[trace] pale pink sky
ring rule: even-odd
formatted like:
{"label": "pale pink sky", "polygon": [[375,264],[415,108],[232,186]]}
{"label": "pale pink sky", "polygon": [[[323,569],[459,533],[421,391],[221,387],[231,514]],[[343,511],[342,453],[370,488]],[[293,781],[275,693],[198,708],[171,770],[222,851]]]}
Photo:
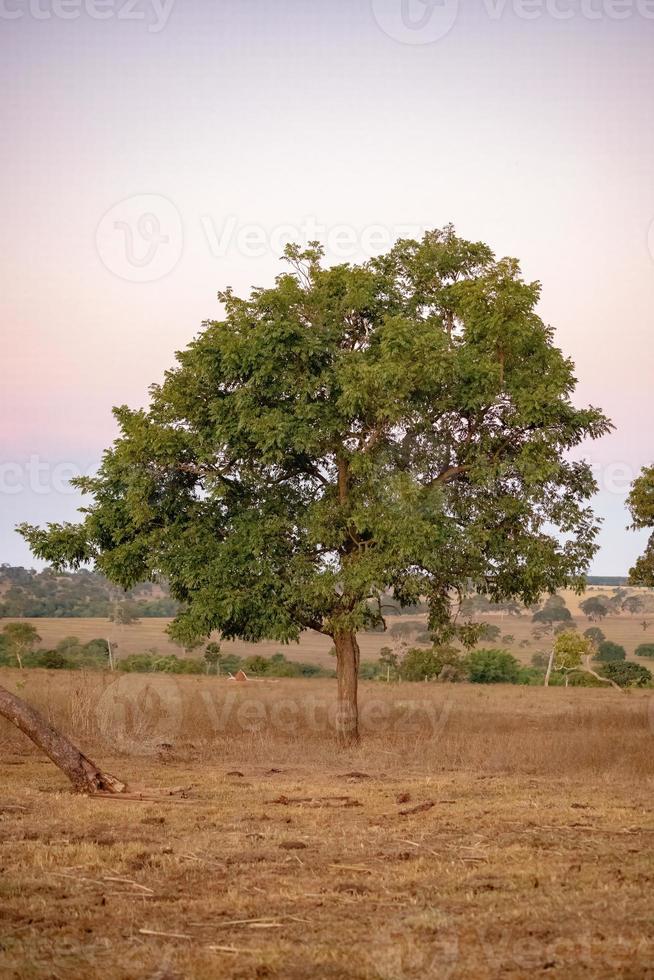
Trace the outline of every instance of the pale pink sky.
{"label": "pale pink sky", "polygon": [[[57,0],[5,0],[0,5],[0,69],[3,148],[0,160],[3,358],[0,383],[0,561],[29,564],[30,553],[12,528],[18,522],[73,519],[78,498],[64,491],[67,469],[91,468],[113,435],[112,404],[143,404],[148,389],[207,318],[220,316],[215,291],[230,283],[239,291],[270,282],[277,270],[284,224],[305,231],[310,218],[329,242],[331,258],[359,260],[369,251],[375,228],[387,236],[453,221],[460,233],[520,259],[526,276],[543,281],[542,315],[558,329],[558,342],[577,363],[578,401],[600,404],[616,423],[617,433],[588,449],[603,487],[595,506],[607,518],[594,572],[622,575],[642,546],[644,537],[625,532],[624,494],[629,478],[654,457],[650,430],[654,293],[654,126],[654,4],[623,2],[621,21],[608,0],[544,0],[535,19],[525,19],[519,2],[447,2],[433,16],[452,16],[451,28],[432,41],[415,27],[424,13],[427,32],[438,26],[421,0],[411,0],[401,21],[401,0],[173,1],[167,20],[160,1],[140,0],[133,10],[144,19],[125,20],[125,0],[111,0],[98,21],[91,0],[66,0],[75,19],[62,20]],[[155,215],[166,243],[147,222],[128,259],[126,230],[144,210]],[[154,263],[147,263],[149,240],[160,246]]]}

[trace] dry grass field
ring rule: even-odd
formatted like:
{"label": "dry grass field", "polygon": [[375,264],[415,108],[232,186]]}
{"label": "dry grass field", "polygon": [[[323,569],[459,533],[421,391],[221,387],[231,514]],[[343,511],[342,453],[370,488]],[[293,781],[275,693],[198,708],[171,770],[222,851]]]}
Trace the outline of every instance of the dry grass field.
{"label": "dry grass field", "polygon": [[91,756],[141,790],[142,799],[74,798],[61,774],[8,725],[0,724],[0,976],[4,978],[241,978],[395,980],[525,976],[635,978],[654,976],[654,925],[651,906],[654,832],[654,712],[652,692],[432,684],[362,684],[363,741],[357,749],[338,751],[328,729],[336,682],[291,680],[238,684],[217,678],[2,670],[1,683],[20,693],[76,738]]}
{"label": "dry grass field", "polygon": [[[170,641],[165,629],[172,620],[165,618],[145,618],[130,626],[117,626],[99,618],[36,618],[31,620],[39,632],[44,649],[53,647],[65,637],[76,636],[84,642],[97,637],[109,637],[116,646],[116,653],[119,658],[154,648],[163,654],[183,655],[179,647]],[[583,596],[568,592],[562,593],[579,629],[583,630],[592,625],[599,625],[609,639],[624,646],[629,659],[636,659],[633,654],[639,643],[654,642],[654,613],[610,615],[598,624],[592,624],[580,613],[579,602],[590,595],[612,595],[612,589],[595,588]],[[248,643],[237,641],[222,641],[223,650],[243,657],[255,654],[269,656],[281,650],[289,658],[334,668],[334,659],[329,655],[331,639],[311,631],[303,634],[299,643],[286,647],[274,642]],[[508,649],[526,665],[534,653],[548,648],[548,638],[534,639],[530,613],[526,612],[518,617],[503,615],[485,615],[482,620],[500,627],[503,635],[513,638],[483,643]],[[399,624],[414,626],[414,638],[408,637],[408,645],[416,645],[415,636],[427,629],[425,616],[403,616],[387,618],[388,633],[359,633],[362,660],[376,660],[383,646],[400,644],[402,640],[394,639],[390,631]],[[652,667],[652,660],[639,659],[639,663]],[[641,626],[643,620],[652,622],[647,631]],[[2,623],[17,621],[6,618]],[[213,640],[220,640],[219,635],[214,635]],[[525,640],[529,645],[520,645]]]}

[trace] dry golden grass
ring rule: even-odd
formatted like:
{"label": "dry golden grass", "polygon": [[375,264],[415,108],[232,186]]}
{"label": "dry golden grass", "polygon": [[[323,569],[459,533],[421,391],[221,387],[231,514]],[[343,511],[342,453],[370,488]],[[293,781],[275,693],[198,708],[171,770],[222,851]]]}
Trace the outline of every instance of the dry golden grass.
{"label": "dry golden grass", "polygon": [[[116,647],[116,653],[119,658],[155,648],[162,654],[182,655],[180,648],[171,642],[165,630],[171,621],[167,618],[145,618],[130,626],[118,626],[98,618],[37,618],[32,620],[42,639],[42,648],[52,648],[65,637],[76,636],[84,642],[97,637],[108,637]],[[609,639],[624,646],[628,657],[635,660],[634,649],[643,642],[654,642],[654,613],[626,614],[608,616],[600,624],[592,624],[580,613],[579,602],[589,595],[612,595],[612,589],[594,588],[592,592],[580,596],[570,592],[561,592],[574,618],[577,628],[583,631],[592,625],[599,625]],[[300,642],[285,647],[275,642],[248,643],[240,641],[220,641],[225,653],[234,653],[242,657],[257,654],[269,656],[281,650],[288,658],[334,668],[334,659],[328,654],[333,644],[330,639],[312,631],[303,632]],[[496,640],[491,644],[509,649],[521,662],[528,664],[534,652],[548,649],[551,641],[547,638],[534,639],[530,613],[526,612],[521,616],[485,615],[482,620],[500,627],[503,635],[513,635],[513,641]],[[391,629],[399,624],[410,625],[414,628],[413,636],[406,639],[407,645],[418,645],[414,637],[427,629],[426,616],[404,616],[387,618],[388,633],[359,633],[362,660],[377,660],[382,647],[390,645],[400,650],[402,641],[390,635]],[[645,632],[641,626],[643,619],[653,624]],[[638,659],[645,666],[654,667],[652,660]],[[220,636],[216,633],[212,638],[219,642]],[[521,641],[528,641],[529,646],[521,646]],[[17,621],[9,618],[2,623]]]}
{"label": "dry golden grass", "polygon": [[430,684],[362,684],[363,743],[357,749],[338,751],[326,727],[336,683],[329,681],[232,682],[206,677],[125,676],[1,670],[0,681],[36,704],[107,768],[131,782],[161,789],[185,787],[185,795],[144,802],[73,797],[60,773],[6,725],[0,726],[0,976],[27,978],[216,978],[417,978],[522,977],[541,972],[556,978],[652,976],[653,719],[651,693]]}

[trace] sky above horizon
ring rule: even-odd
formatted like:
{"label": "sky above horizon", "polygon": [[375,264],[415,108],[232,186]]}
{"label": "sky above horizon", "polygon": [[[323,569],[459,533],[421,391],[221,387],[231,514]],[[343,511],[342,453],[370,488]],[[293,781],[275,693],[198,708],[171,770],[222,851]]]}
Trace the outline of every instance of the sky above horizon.
{"label": "sky above horizon", "polygon": [[629,532],[625,496],[630,482],[654,456],[648,423],[654,362],[651,334],[654,305],[654,0],[309,0],[272,3],[261,0],[0,0],[0,79],[5,95],[0,113],[4,138],[0,162],[3,357],[0,378],[0,562],[37,566],[14,525],[74,519],[81,500],[66,483],[73,474],[92,472],[115,433],[112,405],[145,405],[148,391],[208,318],[220,318],[216,292],[230,284],[239,293],[272,282],[285,240],[320,239],[330,261],[361,261],[401,236],[453,222],[460,234],[520,260],[525,277],[543,283],[540,314],[556,328],[556,342],[576,363],[576,403],[600,405],[616,426],[612,435],[583,447],[601,486],[593,505],[604,522],[591,574],[624,575],[644,545],[646,534]]}

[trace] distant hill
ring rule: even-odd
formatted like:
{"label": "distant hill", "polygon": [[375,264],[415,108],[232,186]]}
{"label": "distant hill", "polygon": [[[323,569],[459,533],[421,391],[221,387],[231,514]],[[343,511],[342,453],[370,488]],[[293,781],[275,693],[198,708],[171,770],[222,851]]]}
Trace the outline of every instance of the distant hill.
{"label": "distant hill", "polygon": [[110,583],[104,576],[86,569],[75,572],[58,572],[50,568],[40,571],[2,564],[0,568],[0,618],[18,617],[41,618],[71,618],[109,617],[114,602],[128,597],[136,606],[136,612],[139,617],[168,617],[176,615],[179,605],[171,598],[165,585],[154,583],[144,583],[125,593]]}
{"label": "distant hill", "polygon": [[[128,598],[136,605],[135,613],[140,617],[174,617],[180,606],[171,596],[165,583],[143,583],[125,593],[98,573],[83,569],[75,572],[58,572],[49,567],[41,571],[2,564],[0,568],[0,618],[108,618],[116,601]],[[421,603],[401,609],[389,598],[383,612],[388,616],[425,614],[426,604]],[[620,587],[628,584],[626,576],[588,576],[588,586]],[[506,612],[505,607],[488,607],[487,612]],[[476,602],[489,605],[485,597],[477,597]]]}

